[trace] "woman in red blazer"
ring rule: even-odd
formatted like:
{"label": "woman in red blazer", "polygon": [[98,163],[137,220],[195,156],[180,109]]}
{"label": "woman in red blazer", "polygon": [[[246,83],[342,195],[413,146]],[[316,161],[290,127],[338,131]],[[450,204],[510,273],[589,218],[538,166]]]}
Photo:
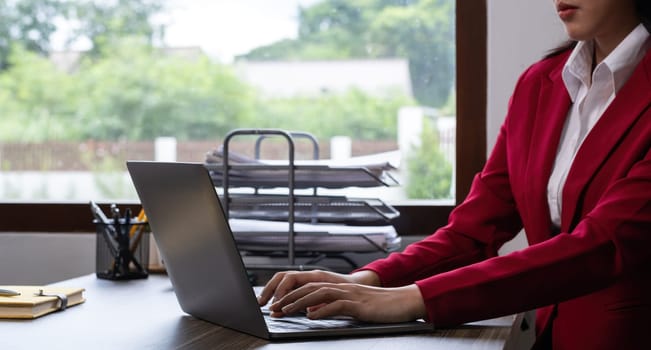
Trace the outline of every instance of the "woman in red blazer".
{"label": "woman in red blazer", "polygon": [[[537,347],[560,349],[629,349],[650,347],[651,315],[651,56],[649,30],[651,7],[647,0],[557,0],[554,4],[570,38],[579,42],[573,50],[568,48],[531,66],[519,79],[494,148],[483,170],[475,177],[468,197],[451,213],[448,224],[424,240],[408,246],[405,251],[374,262],[349,275],[319,271],[278,273],[270,280],[259,299],[262,305],[275,296],[272,308],[276,317],[306,309],[311,319],[343,314],[370,321],[389,322],[424,318],[441,327],[537,309]],[[504,256],[496,256],[499,248],[524,228],[530,247]],[[583,69],[588,75],[575,74]]]}

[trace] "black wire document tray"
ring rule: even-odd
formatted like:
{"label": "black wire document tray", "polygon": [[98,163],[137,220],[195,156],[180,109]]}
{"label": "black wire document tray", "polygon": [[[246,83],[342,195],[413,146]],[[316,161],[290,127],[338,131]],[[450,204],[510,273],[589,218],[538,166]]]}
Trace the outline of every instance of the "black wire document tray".
{"label": "black wire document tray", "polygon": [[[400,248],[401,240],[392,226],[366,226],[328,225],[317,225],[298,223],[295,226],[295,243],[294,248],[296,252],[312,252],[316,251],[325,253],[330,252],[390,252]],[[239,249],[246,251],[268,252],[273,251],[287,251],[288,223],[259,220],[230,219],[229,222]]]}
{"label": "black wire document tray", "polygon": [[[342,160],[319,160],[318,141],[310,133],[272,129],[235,129],[225,136],[222,146],[206,154],[205,166],[215,187],[222,187],[221,199],[225,216],[229,219],[236,242],[240,250],[259,255],[287,256],[288,265],[267,266],[267,268],[304,269],[306,265],[295,265],[295,257],[313,257],[307,265],[312,266],[317,261],[330,257],[342,258],[347,261],[343,254],[349,252],[388,252],[400,248],[400,239],[389,222],[400,214],[394,208],[376,199],[349,198],[339,195],[322,195],[317,189],[342,189],[352,187],[374,187],[399,185],[397,181],[389,172],[398,169],[389,160],[396,160],[399,151],[349,158]],[[260,159],[261,142],[269,138],[284,139],[288,156],[279,160]],[[236,137],[251,137],[255,138],[253,158],[230,150],[230,141]],[[295,139],[308,139],[313,147],[313,160],[296,160]]]}

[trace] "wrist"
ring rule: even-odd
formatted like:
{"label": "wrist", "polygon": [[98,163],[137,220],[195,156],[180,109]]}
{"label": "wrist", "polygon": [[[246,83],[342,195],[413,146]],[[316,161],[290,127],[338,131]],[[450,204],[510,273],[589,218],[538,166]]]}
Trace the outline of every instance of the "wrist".
{"label": "wrist", "polygon": [[360,270],[362,271],[357,271],[350,274],[353,283],[355,283],[370,286],[374,286],[378,287],[382,285],[379,276],[374,271],[368,270]]}
{"label": "wrist", "polygon": [[411,319],[427,319],[427,313],[425,303],[419,287],[415,283],[410,285],[397,288],[402,289],[404,297],[404,304],[407,312],[411,317]]}

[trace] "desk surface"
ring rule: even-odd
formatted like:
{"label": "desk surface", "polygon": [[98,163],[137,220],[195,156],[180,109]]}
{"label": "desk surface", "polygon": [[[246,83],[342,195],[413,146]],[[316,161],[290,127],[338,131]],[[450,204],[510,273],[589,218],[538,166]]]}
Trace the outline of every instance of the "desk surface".
{"label": "desk surface", "polygon": [[[309,349],[315,341],[303,341],[274,343],[208,323],[194,318],[184,313],[178,305],[169,279],[164,275],[151,275],[147,280],[113,281],[97,279],[94,274],[56,283],[60,285],[86,287],[85,297],[87,301],[80,305],[33,320],[0,320],[0,349],[214,349]],[[506,317],[467,325],[452,329],[437,330],[431,333],[394,336],[345,338],[328,340],[318,340],[318,349],[375,349],[395,347],[402,349],[496,349],[513,348],[518,341],[514,339],[520,328],[520,319],[514,323],[516,317]]]}

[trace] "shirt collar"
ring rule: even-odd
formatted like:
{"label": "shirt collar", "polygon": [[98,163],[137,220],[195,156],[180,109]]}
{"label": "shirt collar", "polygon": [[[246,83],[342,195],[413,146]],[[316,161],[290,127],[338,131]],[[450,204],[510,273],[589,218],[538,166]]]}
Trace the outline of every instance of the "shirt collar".
{"label": "shirt collar", "polygon": [[576,100],[581,85],[589,85],[593,55],[593,41],[579,41],[575,47],[563,68],[562,77],[567,90],[573,102]]}
{"label": "shirt collar", "polygon": [[[619,90],[628,79],[651,45],[650,35],[643,24],[639,24],[594,70],[606,69],[612,78],[614,83],[615,92]],[[593,51],[594,45],[592,40],[578,42],[563,68],[562,77],[567,90],[574,103],[581,85],[590,86],[592,70]]]}

